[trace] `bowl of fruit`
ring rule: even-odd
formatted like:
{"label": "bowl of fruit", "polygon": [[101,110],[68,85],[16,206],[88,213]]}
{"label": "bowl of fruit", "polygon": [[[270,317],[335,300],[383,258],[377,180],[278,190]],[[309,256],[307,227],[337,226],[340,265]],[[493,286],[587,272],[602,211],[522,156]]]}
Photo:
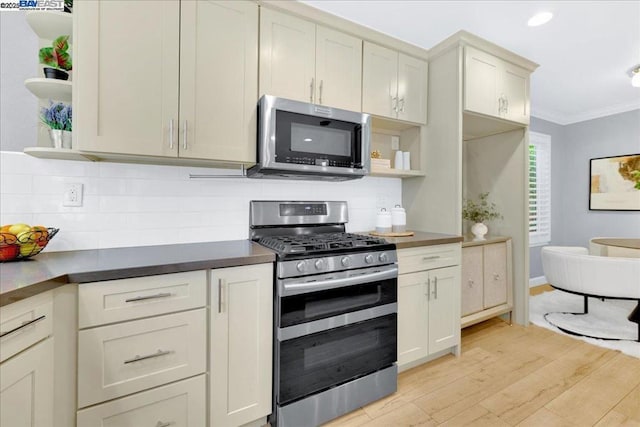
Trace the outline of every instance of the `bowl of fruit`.
{"label": "bowl of fruit", "polygon": [[0,262],[10,261],[28,258],[41,252],[60,229],[41,226],[31,226],[21,223],[15,224],[5,225],[0,228]]}

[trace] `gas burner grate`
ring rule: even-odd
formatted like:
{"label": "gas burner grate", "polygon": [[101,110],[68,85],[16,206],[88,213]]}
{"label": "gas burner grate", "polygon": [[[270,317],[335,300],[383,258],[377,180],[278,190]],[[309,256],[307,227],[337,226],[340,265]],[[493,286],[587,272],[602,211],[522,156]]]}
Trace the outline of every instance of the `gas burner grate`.
{"label": "gas burner grate", "polygon": [[387,244],[387,242],[383,239],[370,236],[350,233],[322,233],[316,234],[277,236],[272,236],[264,237],[259,240],[260,244],[282,254],[314,253],[319,252],[338,249],[359,248]]}

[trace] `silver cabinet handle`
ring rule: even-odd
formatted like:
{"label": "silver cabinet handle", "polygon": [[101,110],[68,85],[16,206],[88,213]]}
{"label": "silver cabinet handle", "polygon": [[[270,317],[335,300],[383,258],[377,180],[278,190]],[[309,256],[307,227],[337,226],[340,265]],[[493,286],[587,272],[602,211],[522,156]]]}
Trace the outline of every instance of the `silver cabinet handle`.
{"label": "silver cabinet handle", "polygon": [[157,294],[145,296],[140,296],[124,300],[128,303],[130,302],[134,302],[153,299],[165,298],[169,297],[173,295],[172,293],[159,293]]}
{"label": "silver cabinet handle", "polygon": [[502,114],[503,106],[503,100],[501,95],[498,99],[499,103],[498,110],[498,114]]}
{"label": "silver cabinet handle", "polygon": [[508,114],[509,106],[508,98],[505,97],[504,99],[505,107],[505,114]]}
{"label": "silver cabinet handle", "polygon": [[169,147],[172,151],[174,147],[174,123],[173,119],[170,119],[169,124]]}
{"label": "silver cabinet handle", "polygon": [[434,279],[434,299],[438,299],[438,288],[437,275]]}
{"label": "silver cabinet handle", "polygon": [[176,423],[172,422],[174,421],[168,422],[166,422],[158,421],[155,427],[168,427]]}
{"label": "silver cabinet handle", "polygon": [[218,282],[218,313],[222,313],[222,295],[223,289],[222,291],[223,285],[223,279],[219,279]]}
{"label": "silver cabinet handle", "polygon": [[392,109],[397,113],[398,111],[397,106],[398,100],[397,96],[394,96],[390,95],[391,97]]}
{"label": "silver cabinet handle", "polygon": [[167,351],[159,350],[155,353],[143,356],[136,355],[134,358],[127,360],[124,361],[124,364],[128,364],[145,360],[159,357],[173,353],[174,351],[169,350]]}
{"label": "silver cabinet handle", "polygon": [[322,104],[322,100],[323,86],[323,80],[320,80],[319,89],[319,104]]}
{"label": "silver cabinet handle", "polygon": [[188,128],[188,124],[186,119],[184,123],[183,134],[183,149],[186,150],[187,150],[187,144]]}
{"label": "silver cabinet handle", "polygon": [[314,88],[315,84],[314,86],[315,79],[313,78],[311,79],[310,88],[310,102],[313,103]]}
{"label": "silver cabinet handle", "polygon": [[15,328],[5,332],[0,332],[0,338],[2,338],[10,334],[17,332],[22,329],[34,324],[45,319],[46,315],[42,315],[42,316],[36,318],[32,320],[23,322],[20,326],[16,327]]}
{"label": "silver cabinet handle", "polygon": [[398,101],[401,106],[399,107],[399,111],[402,112],[406,111],[405,110],[405,101],[404,97],[402,98],[400,98],[399,101]]}
{"label": "silver cabinet handle", "polygon": [[425,261],[433,260],[438,259],[441,257],[439,256],[426,256],[428,257],[423,257],[422,260]]}
{"label": "silver cabinet handle", "polygon": [[428,278],[427,283],[427,291],[426,295],[429,302],[431,298],[431,291],[430,282],[431,282],[430,278]]}

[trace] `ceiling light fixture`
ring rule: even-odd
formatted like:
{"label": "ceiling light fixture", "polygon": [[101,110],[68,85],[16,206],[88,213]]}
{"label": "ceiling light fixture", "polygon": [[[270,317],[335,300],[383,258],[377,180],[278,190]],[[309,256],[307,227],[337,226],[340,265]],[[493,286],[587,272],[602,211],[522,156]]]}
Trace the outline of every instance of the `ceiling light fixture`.
{"label": "ceiling light fixture", "polygon": [[631,71],[631,83],[633,87],[640,87],[640,65],[636,65]]}
{"label": "ceiling light fixture", "polygon": [[533,27],[542,25],[548,22],[552,19],[553,15],[551,12],[540,12],[542,13],[538,13],[532,17],[527,22],[528,26]]}

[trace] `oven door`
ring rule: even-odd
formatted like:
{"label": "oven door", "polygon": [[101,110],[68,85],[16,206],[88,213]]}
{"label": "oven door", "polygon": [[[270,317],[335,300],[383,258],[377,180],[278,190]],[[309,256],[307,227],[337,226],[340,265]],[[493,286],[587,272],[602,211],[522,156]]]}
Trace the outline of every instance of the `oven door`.
{"label": "oven door", "polygon": [[[276,402],[280,407],[308,396],[372,373],[394,364],[397,358],[397,323],[396,304],[368,309],[370,318],[330,329],[289,338],[280,334],[277,344],[276,354],[279,359],[276,389]],[[374,312],[389,313],[377,316]],[[305,325],[299,325],[292,328],[298,328]]]}
{"label": "oven door", "polygon": [[395,303],[397,302],[397,265],[388,265],[384,266],[289,279],[278,280],[277,327],[283,328],[333,317],[344,314]]}

